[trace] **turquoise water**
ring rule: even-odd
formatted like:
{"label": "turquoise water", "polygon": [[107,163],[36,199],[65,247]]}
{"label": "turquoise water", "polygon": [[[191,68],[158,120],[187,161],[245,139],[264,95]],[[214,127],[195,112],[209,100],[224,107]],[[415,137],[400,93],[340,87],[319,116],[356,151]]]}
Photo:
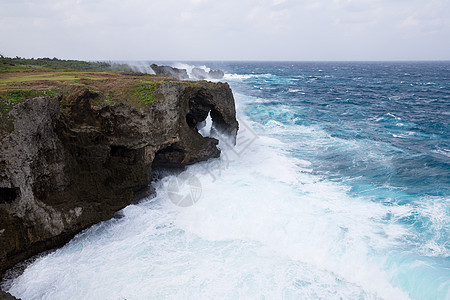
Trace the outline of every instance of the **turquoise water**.
{"label": "turquoise water", "polygon": [[[316,299],[448,299],[450,282],[449,236],[450,194],[450,62],[363,63],[231,62],[224,63],[190,63],[223,69],[235,96],[240,124],[237,146],[232,149],[223,137],[220,144],[222,157],[189,167],[185,174],[196,177],[201,184],[201,195],[190,207],[178,207],[171,202],[169,191],[175,176],[169,176],[155,184],[159,196],[122,210],[122,217],[99,224],[79,235],[66,246],[36,261],[19,277],[5,284],[11,293],[26,299],[114,299],[185,298]],[[202,134],[208,135],[207,125]]]}
{"label": "turquoise water", "polygon": [[268,130],[268,134],[277,138],[289,145],[289,155],[311,162],[312,173],[332,181],[345,184],[349,189],[347,194],[353,197],[362,197],[365,201],[380,203],[386,207],[399,207],[408,208],[408,213],[397,215],[388,212],[383,219],[386,223],[401,224],[409,232],[398,238],[398,245],[389,249],[384,267],[389,270],[400,269],[392,273],[392,282],[407,292],[412,299],[444,299],[449,296],[448,292],[450,276],[449,244],[450,122],[450,63],[415,63],[291,63],[237,64],[233,66],[235,72],[252,75],[233,85],[234,89],[255,97],[255,101],[246,107],[246,115],[260,125],[279,128]]}

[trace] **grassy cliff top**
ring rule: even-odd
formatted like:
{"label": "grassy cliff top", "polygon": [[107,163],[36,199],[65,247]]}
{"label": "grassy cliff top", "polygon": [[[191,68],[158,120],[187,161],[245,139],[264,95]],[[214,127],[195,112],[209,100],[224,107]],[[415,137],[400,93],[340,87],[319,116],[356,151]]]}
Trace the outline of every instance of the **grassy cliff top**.
{"label": "grassy cliff top", "polygon": [[102,71],[132,71],[128,65],[124,64],[117,64],[110,62],[90,62],[74,60],[63,60],[55,58],[47,58],[27,59],[18,57],[14,58],[4,57],[0,55],[0,73],[26,71],[56,71],[54,70],[63,71],[93,71],[97,72]]}
{"label": "grassy cliff top", "polygon": [[[7,113],[15,104],[30,98],[41,96],[52,96],[62,95],[63,99],[71,93],[75,87],[83,87],[99,95],[92,105],[111,104],[122,102],[136,105],[153,104],[159,96],[154,91],[165,81],[175,81],[171,78],[132,72],[129,66],[100,62],[89,62],[70,60],[64,60],[44,58],[38,59],[8,58],[0,57],[0,113]],[[183,81],[183,83],[191,85],[196,83],[190,81]]]}

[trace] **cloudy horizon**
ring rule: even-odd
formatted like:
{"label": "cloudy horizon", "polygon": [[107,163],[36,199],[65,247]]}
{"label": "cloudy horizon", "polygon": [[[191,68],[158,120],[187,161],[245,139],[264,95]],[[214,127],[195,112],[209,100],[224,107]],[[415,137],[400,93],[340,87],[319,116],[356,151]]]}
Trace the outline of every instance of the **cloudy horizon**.
{"label": "cloudy horizon", "polygon": [[305,61],[438,60],[450,60],[450,2],[442,0],[326,0],[322,1],[306,0],[301,1],[285,0],[214,1],[210,0],[154,0],[150,2],[143,0],[119,1],[115,0],[77,1],[64,0],[56,2],[48,0],[3,0],[0,4],[0,54],[15,57],[56,57],[66,59],[99,60],[152,60],[181,61],[270,60]]}

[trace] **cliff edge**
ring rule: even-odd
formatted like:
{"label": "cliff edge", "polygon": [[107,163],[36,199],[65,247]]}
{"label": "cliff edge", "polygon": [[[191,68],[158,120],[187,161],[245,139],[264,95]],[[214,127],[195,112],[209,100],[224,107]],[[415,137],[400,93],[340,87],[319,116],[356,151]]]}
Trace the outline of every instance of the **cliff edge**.
{"label": "cliff edge", "polygon": [[187,82],[163,80],[135,87],[133,95],[137,96],[139,102],[125,101],[112,101],[108,94],[79,84],[71,85],[65,93],[50,97],[36,97],[16,104],[1,116],[0,131],[0,274],[17,263],[38,253],[64,244],[80,231],[94,224],[111,218],[116,211],[151,193],[152,170],[156,168],[180,167],[221,155],[215,138],[201,137],[195,126],[210,114],[214,128],[235,137],[238,129],[234,100],[231,90],[227,83]]}

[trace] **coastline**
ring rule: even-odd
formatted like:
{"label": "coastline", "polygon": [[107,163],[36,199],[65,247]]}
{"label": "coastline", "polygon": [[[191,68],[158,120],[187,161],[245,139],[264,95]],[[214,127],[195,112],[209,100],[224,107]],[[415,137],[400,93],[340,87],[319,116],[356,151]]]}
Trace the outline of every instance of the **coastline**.
{"label": "coastline", "polygon": [[[84,77],[62,81],[58,78],[50,83],[38,80],[20,85],[14,85],[13,90],[36,85],[43,91],[57,90],[52,97],[43,95],[33,98],[25,98],[4,108],[2,116],[0,171],[0,186],[2,194],[0,209],[2,233],[0,237],[1,252],[0,267],[2,273],[16,264],[41,252],[64,245],[77,233],[99,222],[112,218],[117,211],[142,198],[150,196],[155,192],[148,186],[152,181],[153,171],[162,168],[179,168],[220,155],[216,139],[200,136],[196,126],[211,115],[214,129],[235,137],[238,129],[233,95],[228,84],[203,81],[181,81],[166,77],[146,75],[90,74],[83,73]],[[18,73],[15,77],[36,76],[36,73]],[[5,83],[13,77],[10,73],[1,77]]]}

